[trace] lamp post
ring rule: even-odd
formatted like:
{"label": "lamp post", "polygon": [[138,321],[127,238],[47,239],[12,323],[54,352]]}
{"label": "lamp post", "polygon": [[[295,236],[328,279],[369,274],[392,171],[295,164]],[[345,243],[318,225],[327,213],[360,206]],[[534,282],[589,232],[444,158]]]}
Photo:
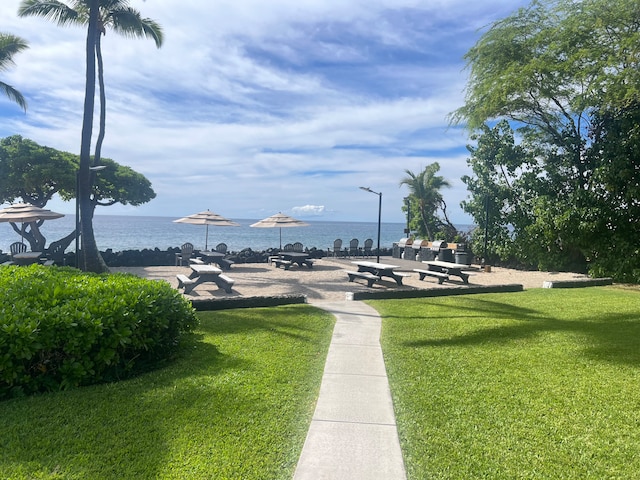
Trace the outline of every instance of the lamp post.
{"label": "lamp post", "polygon": [[[75,215],[76,224],[75,233],[75,264],[76,268],[80,268],[80,251],[79,244],[81,223],[80,210],[79,194],[80,190],[80,180],[79,182],[80,174],[79,168],[76,173],[76,196]],[[100,165],[89,167],[90,172],[103,170],[107,166],[103,165]]]}
{"label": "lamp post", "polygon": [[368,187],[358,187],[361,189],[368,192],[378,195],[379,199],[378,220],[377,243],[377,263],[380,263],[380,244],[381,222],[381,216],[382,196],[382,192],[376,192],[372,190]]}
{"label": "lamp post", "polygon": [[411,211],[410,207],[410,203],[411,197],[408,196],[404,198],[407,214],[407,223],[406,227],[404,231],[406,237],[409,237],[411,232],[410,227]]}

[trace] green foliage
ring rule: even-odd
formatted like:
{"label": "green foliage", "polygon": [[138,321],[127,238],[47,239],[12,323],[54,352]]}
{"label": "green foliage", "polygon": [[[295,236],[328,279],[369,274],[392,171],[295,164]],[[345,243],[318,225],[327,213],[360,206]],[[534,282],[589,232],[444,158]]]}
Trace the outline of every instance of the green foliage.
{"label": "green foliage", "polygon": [[[76,177],[79,167],[79,159],[77,155],[40,145],[28,139],[16,135],[0,139],[0,202],[12,202],[18,199],[43,208],[56,193],[64,200],[68,201],[76,198]],[[106,167],[93,177],[90,199],[91,215],[97,205],[108,206],[118,203],[137,206],[146,203],[156,196],[148,179],[143,175],[108,158],[103,158],[100,163]],[[44,221],[27,224],[23,233],[16,224],[12,223],[14,230],[22,235],[34,251],[45,251],[46,239],[41,233],[39,228]],[[67,236],[67,244],[74,236]]]}
{"label": "green foliage", "polygon": [[393,398],[401,444],[409,479],[478,479],[482,478],[577,479],[629,478],[629,472],[640,472],[640,439],[637,433],[637,408],[640,402],[637,386],[640,379],[640,291],[597,287],[578,289],[534,289],[519,293],[473,295],[414,300],[372,302],[383,316],[382,345]]}
{"label": "green foliage", "polygon": [[[447,217],[446,206],[440,190],[451,185],[442,176],[436,175],[441,166],[436,162],[429,165],[421,172],[417,174],[405,169],[406,176],[401,180],[400,185],[407,185],[409,189],[408,204],[403,207],[405,211],[408,205],[409,225],[411,230],[416,232],[420,238],[431,240],[439,239],[451,241],[457,236],[458,232]],[[438,214],[441,213],[442,219]]]}
{"label": "green foliage", "polygon": [[66,191],[75,191],[75,172],[77,168],[77,156],[48,147],[40,145],[19,135],[15,135],[0,139],[0,203],[12,202],[17,198],[43,208],[51,198],[61,190]]}
{"label": "green foliage", "polygon": [[125,381],[0,402],[0,478],[129,479],[291,479],[309,427],[320,385],[335,317],[308,305],[294,305],[275,308],[240,309],[199,313],[200,326],[182,342],[176,360],[167,366]]}
{"label": "green foliage", "polygon": [[151,281],[128,275],[100,275],[82,274],[74,269],[34,265],[29,267],[0,267],[0,398],[22,394],[63,389],[126,377],[151,364],[167,359],[174,351],[183,333],[191,331],[197,323],[193,308],[178,292],[165,283]]}
{"label": "green foliage", "polygon": [[[640,254],[637,246],[639,210],[638,197],[640,136],[638,129],[640,96],[639,75],[640,5],[632,0],[560,0],[552,2],[537,1],[493,25],[466,56],[471,72],[465,105],[453,114],[455,120],[464,121],[476,134],[478,148],[470,148],[472,156],[469,162],[475,175],[463,177],[473,196],[461,205],[482,226],[474,235],[475,248],[484,241],[486,223],[489,260],[518,263],[543,269],[591,271],[613,277],[619,281],[638,281]],[[501,120],[493,129],[486,125]],[[518,131],[517,142],[510,126]]]}

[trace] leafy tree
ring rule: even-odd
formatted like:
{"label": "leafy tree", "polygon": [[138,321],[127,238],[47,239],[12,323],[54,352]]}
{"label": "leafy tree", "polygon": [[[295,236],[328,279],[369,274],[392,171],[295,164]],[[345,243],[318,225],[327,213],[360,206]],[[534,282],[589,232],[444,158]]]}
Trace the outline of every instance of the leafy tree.
{"label": "leafy tree", "polygon": [[[76,195],[76,177],[79,166],[79,156],[39,145],[35,142],[18,136],[12,136],[0,140],[0,202],[12,202],[17,199],[43,208],[56,193],[64,200],[73,200]],[[96,206],[108,206],[118,203],[137,206],[146,203],[156,196],[147,178],[128,167],[121,165],[105,157],[101,163],[107,167],[93,179],[90,195],[90,217],[92,219]],[[13,230],[22,235],[34,251],[44,251],[46,242],[39,229],[43,221],[26,224],[24,233],[16,223],[11,223]],[[75,230],[53,243],[62,243],[66,247],[75,239]]]}
{"label": "leafy tree", "polygon": [[108,26],[116,32],[128,37],[148,37],[154,40],[157,47],[161,46],[163,39],[161,27],[153,20],[142,18],[139,12],[129,6],[129,2],[125,0],[73,0],[71,6],[56,0],[23,0],[18,11],[19,16],[40,16],[52,19],[62,26],[73,24],[87,25],[88,31],[86,49],[87,63],[85,101],[81,146],[81,162],[79,182],[80,194],[81,217],[89,220],[82,222],[84,245],[82,262],[85,269],[96,272],[100,272],[108,270],[98,251],[93,231],[92,216],[89,197],[92,176],[90,172],[90,144],[92,139],[96,65],[97,60],[100,101],[100,123],[93,162],[98,165],[101,160],[101,150],[106,128],[106,97],[104,83],[104,72],[100,38],[105,34]]}
{"label": "leafy tree", "polygon": [[[440,165],[436,162],[427,166],[422,172],[415,174],[409,170],[405,170],[406,176],[401,180],[400,185],[407,185],[410,192],[409,199],[414,215],[410,220],[410,227],[415,228],[419,236],[432,240],[439,234],[452,239],[455,235],[456,230],[448,219],[446,212],[446,204],[440,192],[441,188],[451,186],[443,177],[435,174],[440,170]],[[438,215],[438,210],[444,215],[444,222]]]}
{"label": "leafy tree", "polygon": [[[501,203],[499,225],[509,225],[511,242],[495,234],[506,250],[525,263],[544,268],[583,269],[609,247],[612,231],[621,231],[617,226],[606,229],[594,221],[602,191],[610,188],[600,179],[617,174],[621,164],[612,162],[612,138],[628,138],[634,143],[640,139],[632,133],[634,123],[615,118],[639,101],[640,33],[640,4],[634,0],[559,0],[551,2],[538,1],[493,24],[466,56],[471,71],[465,105],[453,114],[453,121],[465,122],[482,142],[471,163],[491,165],[498,175],[502,169],[512,177],[496,176],[491,184],[495,188],[493,199]],[[479,207],[486,192],[477,187],[483,180],[481,169],[475,168],[476,178],[466,177],[467,184],[475,187],[474,198],[463,206],[471,210],[480,224]],[[520,145],[506,137],[507,129],[503,123],[497,132],[484,125],[505,118],[517,129]],[[611,195],[606,195],[611,208],[629,214],[630,203]],[[623,162],[637,166],[638,158],[628,146]],[[631,249],[629,265],[640,263],[637,252]],[[501,144],[493,153],[486,147],[496,141]],[[627,244],[635,241],[630,237],[617,239]],[[611,272],[619,276],[621,271],[614,267]],[[628,130],[613,135],[615,130],[622,128]],[[623,215],[618,215],[614,221],[622,221]]]}
{"label": "leafy tree", "polygon": [[[13,59],[14,55],[28,48],[28,44],[21,38],[10,34],[0,33],[0,71],[4,71],[14,64]],[[16,89],[7,83],[0,81],[0,89],[8,98],[16,103],[26,111],[27,107],[26,101],[22,94]]]}

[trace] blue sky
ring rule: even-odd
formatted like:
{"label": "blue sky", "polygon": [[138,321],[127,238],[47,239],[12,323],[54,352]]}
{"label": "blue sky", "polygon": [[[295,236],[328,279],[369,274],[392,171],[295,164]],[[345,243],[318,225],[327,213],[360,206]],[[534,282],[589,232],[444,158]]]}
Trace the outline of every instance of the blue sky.
{"label": "blue sky", "polygon": [[[109,31],[103,39],[107,96],[107,131],[102,154],[147,176],[158,197],[143,206],[99,207],[97,214],[156,215],[182,217],[208,208],[228,218],[261,218],[280,212],[311,220],[352,221],[377,221],[377,197],[357,188],[361,185],[383,193],[383,221],[404,222],[401,206],[408,188],[398,186],[406,168],[415,173],[437,160],[441,173],[453,186],[442,191],[453,223],[471,223],[458,204],[468,195],[460,177],[467,173],[467,131],[448,125],[447,115],[463,104],[467,73],[462,56],[473,46],[486,26],[528,3],[523,1],[413,0],[131,0],[130,4],[163,26],[166,42],[159,50],[151,40],[122,38]],[[16,56],[16,67],[0,73],[2,80],[21,90],[30,105],[26,114],[5,98],[0,98],[0,137],[17,134],[53,148],[79,153],[85,74],[84,46],[86,31],[77,27],[60,28],[41,18],[17,18],[18,0],[2,0],[0,7],[0,31],[18,35],[29,41],[30,49]],[[55,200],[47,207],[65,213],[74,212],[74,204]]]}

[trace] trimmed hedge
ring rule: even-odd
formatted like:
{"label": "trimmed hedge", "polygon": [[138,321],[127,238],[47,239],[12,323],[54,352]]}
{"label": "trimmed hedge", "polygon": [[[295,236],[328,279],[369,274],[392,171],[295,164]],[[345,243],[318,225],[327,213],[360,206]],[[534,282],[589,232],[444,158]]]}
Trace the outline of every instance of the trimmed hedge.
{"label": "trimmed hedge", "polygon": [[141,370],[170,357],[178,345],[182,333],[192,331],[197,325],[197,318],[191,304],[167,283],[148,280],[125,274],[109,274],[99,275],[79,272],[75,269],[33,265],[28,267],[0,266],[0,399],[31,393],[56,390],[125,378]]}

